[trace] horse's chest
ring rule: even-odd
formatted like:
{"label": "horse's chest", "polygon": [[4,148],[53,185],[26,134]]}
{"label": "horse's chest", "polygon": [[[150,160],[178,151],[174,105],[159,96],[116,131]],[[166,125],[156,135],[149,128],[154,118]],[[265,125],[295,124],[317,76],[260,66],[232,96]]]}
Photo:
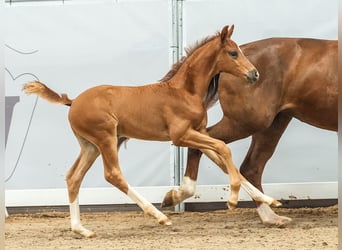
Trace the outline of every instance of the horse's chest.
{"label": "horse's chest", "polygon": [[189,120],[191,123],[193,128],[201,128],[204,126],[206,126],[207,120],[207,115],[205,109],[201,107],[193,107],[189,106],[185,113],[184,119]]}

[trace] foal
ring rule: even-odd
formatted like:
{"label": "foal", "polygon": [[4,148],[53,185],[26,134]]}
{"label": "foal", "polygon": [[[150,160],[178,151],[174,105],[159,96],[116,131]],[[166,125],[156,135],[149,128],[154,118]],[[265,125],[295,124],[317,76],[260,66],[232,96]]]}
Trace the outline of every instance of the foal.
{"label": "foal", "polygon": [[[176,146],[190,147],[199,149],[230,175],[231,195],[228,203],[231,208],[237,205],[240,184],[245,189],[253,199],[271,205],[281,205],[278,201],[263,194],[249,183],[239,172],[233,163],[230,151],[222,141],[209,137],[206,131],[207,119],[205,98],[207,94],[210,81],[215,75],[221,72],[227,72],[254,83],[258,78],[258,73],[254,66],[246,59],[237,45],[230,39],[234,28],[226,26],[217,35],[207,38],[188,53],[188,55],[175,65],[169,73],[158,83],[135,87],[104,85],[96,86],[85,91],[72,101],[65,95],[59,95],[40,82],[32,82],[24,85],[24,91],[29,94],[33,93],[49,101],[70,106],[69,121],[72,129],[81,147],[80,154],[66,176],[70,204],[71,230],[87,237],[93,237],[95,233],[81,226],[78,195],[82,179],[97,157],[101,154],[103,161],[105,179],[114,186],[126,194],[142,208],[144,212],[156,218],[160,224],[170,225],[171,221],[129,185],[121,173],[118,160],[118,147],[126,138],[133,138],[145,140],[167,141],[171,140]],[[191,182],[187,187],[193,187]]]}
{"label": "foal", "polygon": [[[252,140],[248,151],[240,167],[241,173],[256,187],[262,191],[262,175],[267,162],[273,154],[282,135],[293,118],[322,129],[337,131],[338,127],[338,42],[334,40],[328,40],[304,38],[270,38],[249,43],[241,46],[242,51],[258,70],[261,76],[257,83],[247,88],[243,85],[244,81],[229,74],[220,74],[219,79],[218,97],[223,113],[222,119],[217,123],[207,129],[209,135],[228,143],[251,136]],[[274,213],[265,203],[256,202],[258,214],[263,224],[284,227],[291,219]],[[201,153],[196,149],[188,149],[188,162],[184,177],[195,184],[197,178]],[[181,185],[178,190],[169,191],[166,195],[162,205],[168,206],[175,205],[184,200],[174,199],[174,197],[181,197],[185,199],[195,194],[195,188],[190,192],[184,193]]]}

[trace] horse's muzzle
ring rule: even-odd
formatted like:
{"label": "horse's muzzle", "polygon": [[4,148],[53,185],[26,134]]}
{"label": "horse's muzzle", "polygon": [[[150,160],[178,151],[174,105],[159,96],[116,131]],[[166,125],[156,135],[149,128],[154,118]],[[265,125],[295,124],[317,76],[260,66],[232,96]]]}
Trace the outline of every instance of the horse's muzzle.
{"label": "horse's muzzle", "polygon": [[251,70],[247,73],[247,80],[251,83],[255,83],[259,78],[259,74],[257,70],[255,69]]}

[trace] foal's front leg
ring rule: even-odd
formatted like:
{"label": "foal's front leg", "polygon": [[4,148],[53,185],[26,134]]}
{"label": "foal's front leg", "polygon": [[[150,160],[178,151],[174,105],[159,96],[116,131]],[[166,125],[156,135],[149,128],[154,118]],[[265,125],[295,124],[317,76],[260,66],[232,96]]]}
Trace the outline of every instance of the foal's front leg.
{"label": "foal's front leg", "polygon": [[268,204],[268,205],[279,206],[282,204],[275,199],[264,194],[256,188],[243,177],[238,170],[234,164],[232,160],[230,149],[226,146],[224,142],[210,137],[205,132],[201,133],[197,131],[193,130],[188,130],[184,135],[175,142],[174,140],[175,145],[196,148],[198,148],[220,167],[224,172],[229,173],[231,191],[231,195],[228,201],[228,207],[233,208],[237,206],[238,200],[238,195],[241,184],[243,188],[250,196],[253,200],[262,202]]}

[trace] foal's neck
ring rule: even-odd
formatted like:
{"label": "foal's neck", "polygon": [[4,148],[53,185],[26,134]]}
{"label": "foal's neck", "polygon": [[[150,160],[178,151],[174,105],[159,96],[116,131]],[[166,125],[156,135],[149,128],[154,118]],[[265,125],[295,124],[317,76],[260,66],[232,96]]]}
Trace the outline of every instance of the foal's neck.
{"label": "foal's neck", "polygon": [[218,73],[216,68],[216,62],[217,56],[219,49],[216,45],[217,41],[216,42],[216,38],[200,47],[189,56],[184,62],[177,72],[170,81],[171,85],[172,85],[178,88],[184,88],[192,94],[197,95],[204,97],[207,91],[210,82],[213,77]]}

